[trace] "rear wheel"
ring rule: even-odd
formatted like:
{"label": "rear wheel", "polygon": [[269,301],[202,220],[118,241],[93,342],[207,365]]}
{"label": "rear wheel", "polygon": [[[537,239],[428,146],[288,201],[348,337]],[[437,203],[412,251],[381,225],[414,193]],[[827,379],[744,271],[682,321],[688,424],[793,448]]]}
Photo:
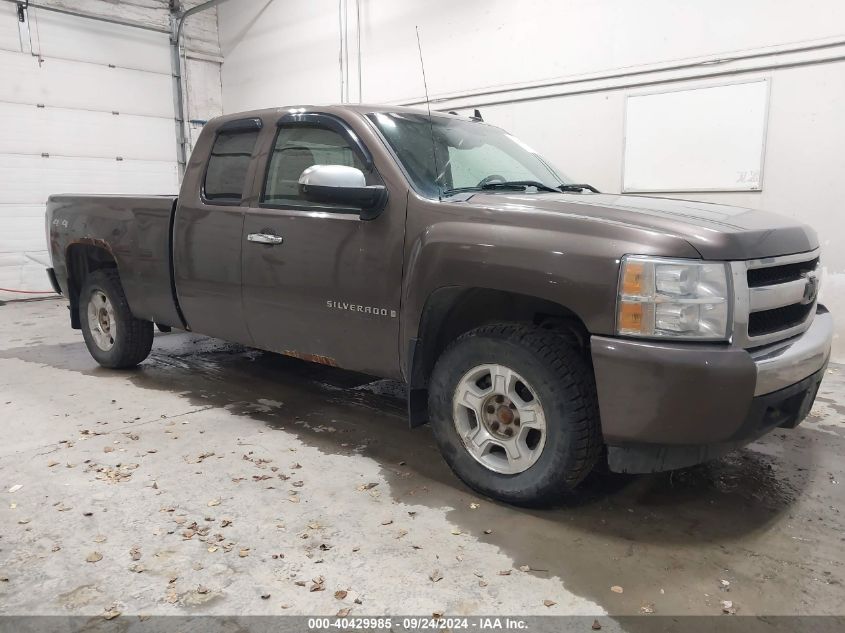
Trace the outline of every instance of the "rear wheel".
{"label": "rear wheel", "polygon": [[553,331],[519,325],[505,324],[480,327],[459,337],[438,359],[432,375],[429,391],[429,413],[436,439],[446,460],[457,475],[472,488],[491,497],[519,505],[548,505],[570,493],[591,470],[599,457],[602,445],[592,370],[579,351],[561,335]]}
{"label": "rear wheel", "polygon": [[153,338],[153,323],[135,318],[131,313],[116,270],[110,269],[100,269],[88,275],[81,290],[78,310],[82,332],[87,347],[91,355],[100,365],[110,368],[126,368],[135,366],[147,358],[151,349]]}

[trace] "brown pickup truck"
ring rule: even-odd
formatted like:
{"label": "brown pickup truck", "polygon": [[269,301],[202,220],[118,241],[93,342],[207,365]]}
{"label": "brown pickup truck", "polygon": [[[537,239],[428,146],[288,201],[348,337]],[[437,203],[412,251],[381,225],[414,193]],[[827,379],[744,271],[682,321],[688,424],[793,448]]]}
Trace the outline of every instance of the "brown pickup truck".
{"label": "brown pickup truck", "polygon": [[312,361],[406,382],[411,426],[430,422],[445,459],[461,479],[482,493],[516,504],[546,504],[571,491],[601,459],[614,471],[640,473],[683,467],[724,454],[778,427],[794,427],[808,414],[827,365],[832,335],[832,317],[818,301],[819,242],[812,230],[789,219],[758,211],[692,201],[603,193],[565,177],[521,141],[482,120],[401,107],[343,106],[270,109],[224,116],[206,124],[189,161],[179,197],[53,195],[47,208],[52,284],[69,300],[71,327],[81,329],[90,354],[104,367],[123,368],[140,364],[150,353],[154,326],[183,329]]}

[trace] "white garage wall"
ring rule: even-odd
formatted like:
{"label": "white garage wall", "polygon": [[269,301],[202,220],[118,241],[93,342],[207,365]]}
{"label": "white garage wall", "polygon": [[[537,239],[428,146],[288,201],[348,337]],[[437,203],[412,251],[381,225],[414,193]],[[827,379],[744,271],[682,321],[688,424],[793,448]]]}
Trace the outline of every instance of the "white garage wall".
{"label": "white garage wall", "polygon": [[[24,24],[19,23],[14,3],[0,2],[0,300],[23,298],[51,291],[43,270],[48,264],[44,225],[44,206],[50,193],[168,194],[178,191],[177,147],[169,37],[170,1],[162,0],[38,0],[37,5],[84,14],[80,17],[30,6]],[[184,77],[186,116],[191,122],[191,132],[221,112],[220,61],[216,9],[188,18],[184,31]],[[91,16],[130,22],[136,27],[97,20]],[[192,0],[180,4],[184,10],[204,1]]]}
{"label": "white garage wall", "polygon": [[170,60],[167,47],[162,45],[160,36],[150,37],[150,32],[132,28],[117,27],[113,24],[54,12],[36,10],[31,17],[34,40],[37,49],[43,57],[89,62],[96,64],[108,63],[125,68],[133,68],[162,73],[170,72]]}
{"label": "white garage wall", "polygon": [[[140,68],[171,75],[169,51],[146,38],[143,30],[122,28],[110,23],[41,10],[42,19],[35,24],[35,38],[39,39],[41,57],[101,64],[107,57],[110,64],[126,68]],[[193,15],[185,21],[182,35],[184,104],[189,125],[188,150],[204,122],[223,113],[220,83],[220,65],[222,61],[218,37],[216,6]],[[38,0],[37,5],[91,17],[115,20],[165,32],[170,30],[172,9],[184,11],[202,4],[207,0]],[[0,20],[0,42],[13,41],[17,36],[17,25],[13,19]],[[0,10],[12,17],[15,7],[0,0]],[[9,49],[17,53],[24,48],[13,47]],[[71,85],[70,96],[75,95]],[[59,24],[59,29],[50,27]]]}
{"label": "white garage wall", "polygon": [[[341,47],[338,2],[334,0],[299,1],[237,0],[219,6],[224,112],[250,108],[340,101],[342,94],[353,101],[423,104],[423,86],[414,29],[419,26],[433,108],[466,112],[479,106],[486,120],[511,130],[573,177],[608,191],[621,191],[626,95],[768,78],[771,85],[763,186],[759,193],[684,193],[683,197],[763,208],[798,218],[815,226],[824,247],[825,285],[822,298],[836,313],[845,314],[845,221],[841,212],[845,189],[845,37],[845,4],[839,0],[766,0],[686,2],[671,0],[530,0],[414,1],[360,0],[360,29],[356,28],[355,0],[346,0],[347,42]],[[840,317],[834,357],[845,363],[845,317]],[[361,72],[357,69],[359,31]]]}
{"label": "white garage wall", "polygon": [[40,108],[27,104],[0,102],[0,136],[3,140],[4,151],[12,154],[39,155],[49,146],[52,156],[122,157],[123,159],[173,161],[175,148],[173,121],[166,116],[158,117],[123,113],[104,117],[101,112],[57,106]]}
{"label": "white garage wall", "polygon": [[[0,43],[0,191],[0,299],[16,298],[50,290],[43,268],[49,264],[44,225],[44,206],[49,194],[66,192],[169,193],[176,191],[177,171],[168,35],[30,8],[27,13],[28,22]],[[6,3],[0,16],[9,20]],[[12,23],[19,24],[15,14]]]}
{"label": "white garage wall", "polygon": [[[595,0],[466,0],[458,3],[453,0],[360,0],[363,97],[367,102],[410,101],[423,95],[415,28],[419,26],[431,97],[436,97],[610,70],[620,70],[735,51],[749,50],[840,35],[845,31],[845,4],[836,0],[808,0],[797,5],[791,0],[710,0],[706,2]],[[221,47],[224,57],[224,101],[227,109],[340,99],[338,0],[233,0],[219,6]],[[356,66],[355,0],[340,0],[348,5],[350,66]],[[357,89],[357,76],[349,81]]]}

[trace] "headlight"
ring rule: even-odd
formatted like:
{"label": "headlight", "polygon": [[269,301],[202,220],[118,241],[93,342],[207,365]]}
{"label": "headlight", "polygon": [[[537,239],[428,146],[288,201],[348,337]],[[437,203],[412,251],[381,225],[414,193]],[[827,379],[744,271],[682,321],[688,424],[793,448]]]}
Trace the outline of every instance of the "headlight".
{"label": "headlight", "polygon": [[728,267],[727,263],[639,256],[625,256],[622,260],[619,281],[617,309],[617,334],[644,337],[692,338],[702,340],[725,340],[730,336],[729,319],[729,302]]}

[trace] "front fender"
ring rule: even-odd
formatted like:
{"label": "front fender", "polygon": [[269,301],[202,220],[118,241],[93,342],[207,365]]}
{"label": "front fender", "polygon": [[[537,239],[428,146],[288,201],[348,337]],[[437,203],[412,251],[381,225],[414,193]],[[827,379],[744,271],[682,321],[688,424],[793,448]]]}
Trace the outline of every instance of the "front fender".
{"label": "front fender", "polygon": [[428,298],[439,289],[448,287],[492,289],[526,295],[558,304],[578,316],[591,334],[612,334],[614,329],[619,258],[630,253],[686,257],[699,257],[698,253],[686,241],[625,226],[572,218],[565,230],[498,223],[491,217],[459,219],[450,217],[426,226],[408,238],[402,304],[402,352],[407,353],[407,342],[418,337],[422,314]]}

